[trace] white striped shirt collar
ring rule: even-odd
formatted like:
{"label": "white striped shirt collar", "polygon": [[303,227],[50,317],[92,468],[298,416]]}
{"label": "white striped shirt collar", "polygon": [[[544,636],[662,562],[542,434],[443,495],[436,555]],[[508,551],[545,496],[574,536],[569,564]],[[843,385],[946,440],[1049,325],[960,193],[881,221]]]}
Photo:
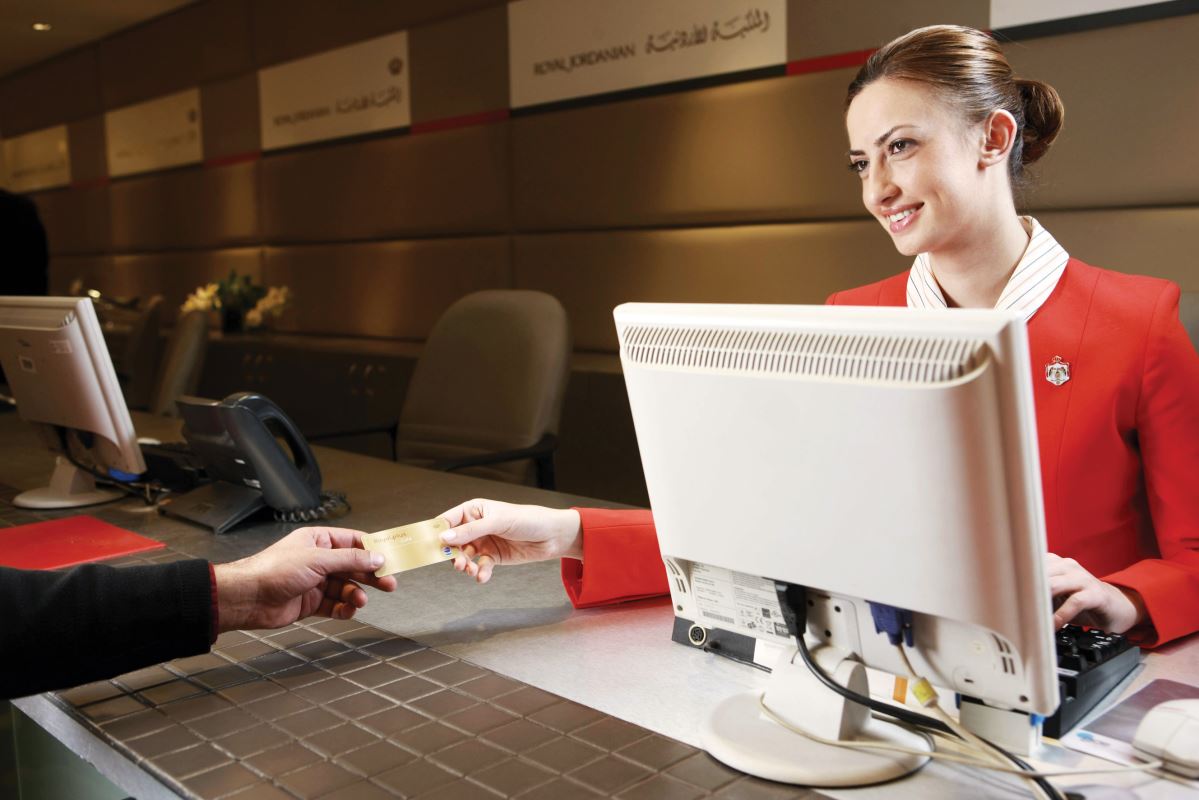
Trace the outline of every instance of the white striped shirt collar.
{"label": "white striped shirt collar", "polygon": [[[1030,241],[994,308],[1012,310],[1022,313],[1026,321],[1032,317],[1052,293],[1065,269],[1069,256],[1065,249],[1033,217],[1020,217],[1021,221],[1030,234]],[[929,254],[921,253],[916,258],[909,272],[906,294],[906,305],[911,308],[947,308],[947,302],[933,274]]]}

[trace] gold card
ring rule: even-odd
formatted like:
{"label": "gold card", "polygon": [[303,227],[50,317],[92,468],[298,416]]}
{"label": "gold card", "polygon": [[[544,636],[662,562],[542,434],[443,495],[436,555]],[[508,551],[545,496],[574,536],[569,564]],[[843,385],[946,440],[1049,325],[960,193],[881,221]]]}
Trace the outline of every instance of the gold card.
{"label": "gold card", "polygon": [[371,533],[363,534],[362,541],[366,550],[383,554],[385,562],[375,573],[377,578],[452,559],[461,553],[458,547],[444,544],[440,539],[440,534],[450,528],[449,524],[441,517]]}

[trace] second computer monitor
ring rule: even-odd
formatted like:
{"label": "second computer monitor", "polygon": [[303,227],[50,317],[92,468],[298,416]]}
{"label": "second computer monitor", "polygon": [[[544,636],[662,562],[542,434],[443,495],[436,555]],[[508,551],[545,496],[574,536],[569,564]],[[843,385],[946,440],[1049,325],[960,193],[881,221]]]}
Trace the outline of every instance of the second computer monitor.
{"label": "second computer monitor", "polygon": [[123,496],[122,492],[95,488],[96,475],[118,481],[133,480],[146,469],[126,405],[90,297],[0,297],[0,359],[21,417],[36,427],[49,449],[61,455],[49,486],[23,493],[13,503],[32,508],[66,508],[105,502]]}

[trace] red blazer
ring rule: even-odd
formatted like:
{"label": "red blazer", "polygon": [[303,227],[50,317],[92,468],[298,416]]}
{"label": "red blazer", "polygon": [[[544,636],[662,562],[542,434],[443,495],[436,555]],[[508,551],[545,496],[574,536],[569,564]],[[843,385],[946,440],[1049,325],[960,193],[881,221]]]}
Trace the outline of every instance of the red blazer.
{"label": "red blazer", "polygon": [[[1028,323],[1049,549],[1061,556],[1074,558],[1087,570],[1111,584],[1135,590],[1143,597],[1152,626],[1137,631],[1143,645],[1152,647],[1199,630],[1199,359],[1178,319],[1179,288],[1167,281],[1097,269],[1072,258],[1054,291]],[[563,560],[562,576],[573,604],[582,607],[667,593],[668,589],[649,512],[582,510],[584,561]],[[905,306],[907,272],[874,284],[833,294],[831,304],[873,306]],[[1045,366],[1057,355],[1070,365],[1070,381],[1056,387],[1045,379]]]}

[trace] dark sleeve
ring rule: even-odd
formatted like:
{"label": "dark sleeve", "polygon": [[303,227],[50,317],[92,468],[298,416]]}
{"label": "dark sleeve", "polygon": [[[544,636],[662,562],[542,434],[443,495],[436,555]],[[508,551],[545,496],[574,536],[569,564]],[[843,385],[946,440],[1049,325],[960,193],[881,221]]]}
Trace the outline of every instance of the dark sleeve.
{"label": "dark sleeve", "polygon": [[206,652],[210,648],[212,617],[212,588],[208,561],[187,560],[158,565],[117,568],[91,564],[64,571],[28,571],[0,567],[0,698],[18,697],[111,677],[169,659]]}

